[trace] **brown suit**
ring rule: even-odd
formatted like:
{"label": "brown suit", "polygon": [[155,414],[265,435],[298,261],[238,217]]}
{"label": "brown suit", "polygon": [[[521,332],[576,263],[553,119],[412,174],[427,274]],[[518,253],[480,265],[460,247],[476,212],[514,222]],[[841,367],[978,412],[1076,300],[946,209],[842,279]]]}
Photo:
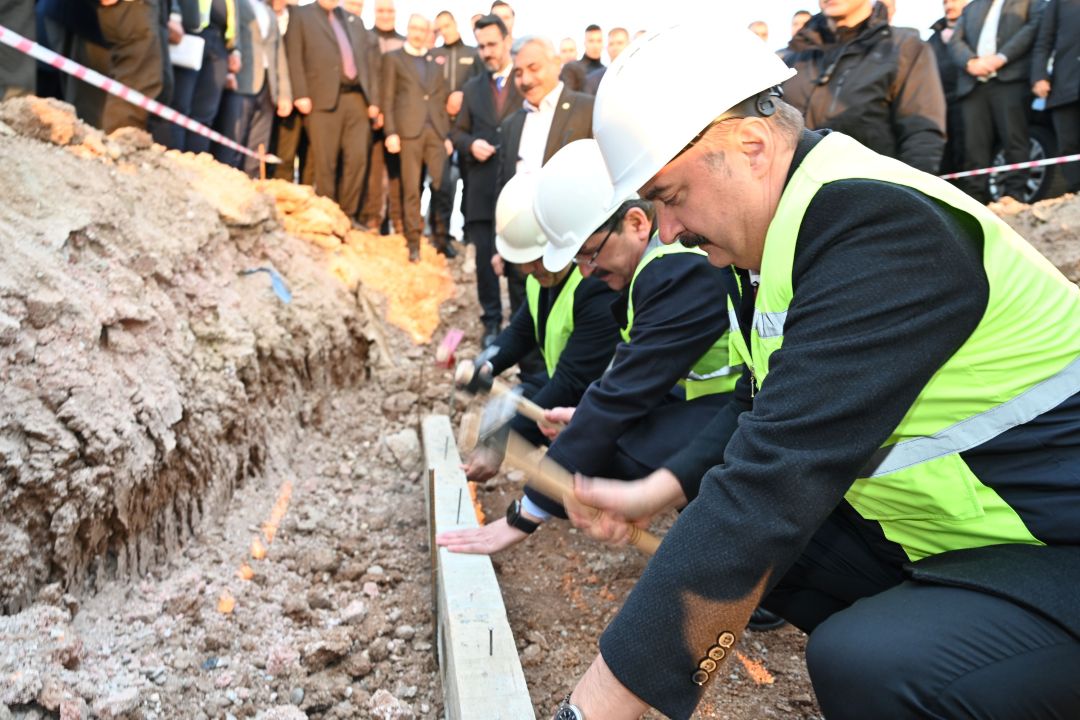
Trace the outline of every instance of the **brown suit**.
{"label": "brown suit", "polygon": [[[318,193],[336,200],[347,215],[352,217],[357,209],[366,171],[367,156],[371,133],[367,98],[373,97],[374,81],[370,58],[357,56],[356,28],[349,23],[347,13],[338,8],[332,12],[349,40],[357,73],[353,80],[345,79],[338,41],[330,23],[328,13],[317,4],[290,8],[290,19],[285,41],[294,98],[311,98],[313,110],[303,120],[311,146],[311,161],[314,165],[314,184]],[[341,158],[340,184],[337,179],[339,154]]]}
{"label": "brown suit", "polygon": [[418,248],[423,225],[420,210],[421,183],[425,164],[434,190],[438,189],[447,157],[443,142],[449,131],[450,124],[446,109],[446,101],[450,91],[441,70],[430,54],[417,58],[400,49],[386,54],[383,59],[382,82],[383,111],[385,119],[384,132],[387,137],[397,134],[401,141],[401,167],[404,233],[410,248]]}

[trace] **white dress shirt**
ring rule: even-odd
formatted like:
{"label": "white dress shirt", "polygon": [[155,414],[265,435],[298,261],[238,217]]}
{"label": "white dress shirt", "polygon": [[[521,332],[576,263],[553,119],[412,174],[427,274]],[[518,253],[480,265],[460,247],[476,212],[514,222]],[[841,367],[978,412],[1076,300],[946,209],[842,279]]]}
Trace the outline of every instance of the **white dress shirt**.
{"label": "white dress shirt", "polygon": [[545,150],[558,101],[565,84],[560,82],[542,100],[538,108],[526,100],[523,104],[527,112],[519,145],[516,173],[539,171],[543,163]]}

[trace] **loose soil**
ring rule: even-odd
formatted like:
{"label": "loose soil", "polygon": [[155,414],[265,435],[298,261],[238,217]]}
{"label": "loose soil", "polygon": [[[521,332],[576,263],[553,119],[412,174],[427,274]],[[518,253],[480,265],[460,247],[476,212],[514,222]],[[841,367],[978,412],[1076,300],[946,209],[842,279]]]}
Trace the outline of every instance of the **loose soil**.
{"label": "loose soil", "polygon": [[[11,100],[0,106],[0,159],[11,181],[0,190],[0,516],[0,718],[439,718],[443,710],[435,657],[418,422],[427,413],[458,415],[476,400],[451,399],[451,371],[433,363],[435,346],[450,327],[465,330],[458,357],[473,356],[481,333],[470,257],[447,262],[426,247],[419,267],[407,264],[404,240],[353,233],[335,205],[284,183],[257,184],[207,158],[161,152],[143,134],[122,132],[107,138],[77,122],[61,103]],[[597,639],[645,566],[636,550],[600,546],[560,523],[493,558],[538,717],[544,718],[594,658]],[[700,718],[819,718],[805,669],[803,634],[787,628],[743,636],[724,682],[714,684],[700,707]],[[1079,204],[1072,198],[998,209],[1074,280],[1080,280]],[[520,476],[504,472],[478,489],[479,506],[496,518],[519,492]],[[288,305],[274,294],[269,274],[254,268],[274,269],[293,294]]]}

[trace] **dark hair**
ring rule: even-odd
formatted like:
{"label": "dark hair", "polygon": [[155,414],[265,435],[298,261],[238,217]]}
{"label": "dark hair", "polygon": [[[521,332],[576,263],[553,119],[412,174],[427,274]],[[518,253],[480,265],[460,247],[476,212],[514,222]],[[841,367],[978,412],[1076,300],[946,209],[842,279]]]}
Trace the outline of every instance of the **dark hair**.
{"label": "dark hair", "polygon": [[792,17],[793,18],[797,17],[801,15],[812,16],[812,13],[807,10],[803,9],[795,12]]}
{"label": "dark hair", "polygon": [[445,9],[436,14],[436,18],[444,16],[448,16],[451,20],[451,21],[456,23],[456,20],[453,15],[449,10],[445,10]]}
{"label": "dark hair", "polygon": [[499,30],[503,39],[509,34],[504,22],[496,14],[488,14],[477,20],[474,25],[474,32],[492,26],[496,26]]}
{"label": "dark hair", "polygon": [[512,16],[517,16],[511,5],[503,0],[494,0],[491,6],[492,11],[497,7],[507,7],[510,11]]}
{"label": "dark hair", "polygon": [[651,223],[654,222],[655,214],[655,209],[653,203],[647,200],[639,198],[633,198],[623,202],[615,212],[600,226],[593,233],[606,233],[610,231],[621,232],[627,215],[631,209],[636,208],[640,209],[646,216]]}
{"label": "dark hair", "polygon": [[603,32],[600,26],[596,24],[590,24],[585,28],[585,33],[596,32]]}

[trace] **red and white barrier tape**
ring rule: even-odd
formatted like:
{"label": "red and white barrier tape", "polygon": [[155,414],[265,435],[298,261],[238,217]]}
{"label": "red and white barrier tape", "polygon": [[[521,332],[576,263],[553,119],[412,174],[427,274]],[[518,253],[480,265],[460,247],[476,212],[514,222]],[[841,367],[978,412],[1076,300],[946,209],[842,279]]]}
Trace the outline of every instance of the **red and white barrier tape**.
{"label": "red and white barrier tape", "polygon": [[275,156],[268,153],[263,156],[229,139],[200,123],[144,95],[93,70],[60,55],[12,31],[0,24],[0,42],[102,90],[140,107],[168,121],[208,138],[212,141],[251,157],[273,163],[282,162]]}
{"label": "red and white barrier tape", "polygon": [[1063,164],[1070,162],[1080,161],[1080,153],[1071,155],[1034,161],[1030,161],[974,170],[946,174],[939,176],[944,180],[1006,172],[1044,166]]}

